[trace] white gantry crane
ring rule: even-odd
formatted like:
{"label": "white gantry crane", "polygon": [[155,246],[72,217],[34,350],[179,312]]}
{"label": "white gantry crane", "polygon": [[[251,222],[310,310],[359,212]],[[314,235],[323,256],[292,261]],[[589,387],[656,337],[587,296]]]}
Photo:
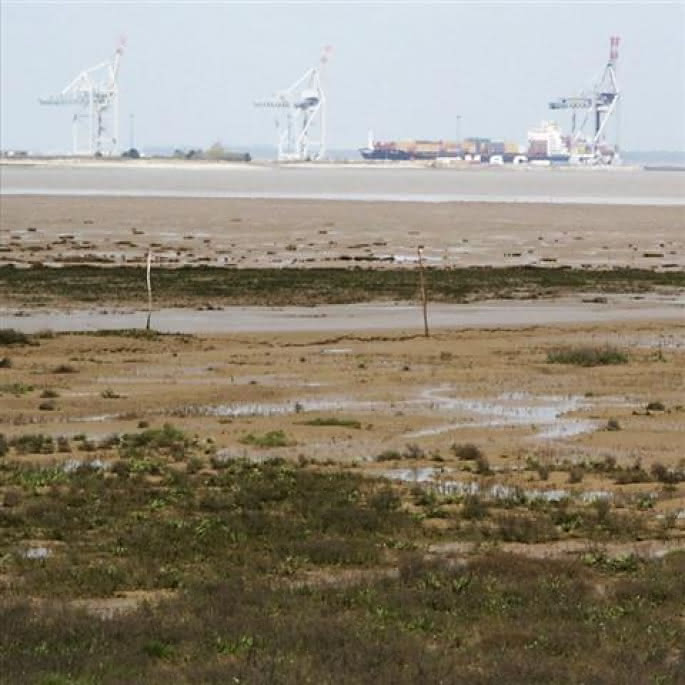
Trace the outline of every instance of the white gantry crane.
{"label": "white gantry crane", "polygon": [[102,62],[81,72],[57,95],[39,99],[41,105],[70,105],[79,107],[72,120],[72,146],[74,155],[84,154],[89,155],[113,155],[119,153],[118,73],[125,42],[122,38],[111,60]]}
{"label": "white gantry crane", "polygon": [[326,149],[326,99],[322,83],[322,73],[332,51],[331,46],[325,46],[318,65],[308,70],[288,88],[278,92],[270,99],[254,102],[255,106],[274,108],[282,115],[277,117],[276,124],[279,130],[278,141],[278,161],[295,161],[322,160]]}
{"label": "white gantry crane", "polygon": [[[617,69],[619,37],[611,35],[609,59],[600,77],[589,91],[582,92],[575,96],[558,98],[548,104],[551,110],[571,109],[572,113],[571,149],[576,148],[586,134],[585,130],[588,120],[592,120],[592,129],[587,141],[586,157],[590,161],[597,163],[618,161],[618,110],[621,94],[617,79]],[[612,149],[607,147],[606,138],[607,126],[613,115],[616,119],[616,142]],[[581,123],[577,127],[576,114],[578,110],[584,113]]]}

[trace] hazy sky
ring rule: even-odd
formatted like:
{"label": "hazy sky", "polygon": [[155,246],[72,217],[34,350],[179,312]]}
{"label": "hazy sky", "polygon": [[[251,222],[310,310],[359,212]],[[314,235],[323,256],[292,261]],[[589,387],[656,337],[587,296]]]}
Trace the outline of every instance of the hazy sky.
{"label": "hazy sky", "polygon": [[464,3],[191,3],[177,2],[55,3],[1,0],[0,146],[52,152],[70,150],[72,108],[39,106],[37,98],[58,92],[80,71],[110,57],[123,34],[128,38],[120,72],[121,144],[128,147],[130,113],[135,115],[135,143],[139,147],[166,145],[207,146],[218,139],[231,146],[274,142],[274,112],[254,108],[252,102],[287,86],[318,60],[323,45],[334,46],[325,76],[329,106],[329,147],[343,148],[364,146],[370,128],[378,139],[456,137],[456,116],[461,115],[461,134],[525,142],[527,129],[551,115],[546,105],[553,96],[572,95],[599,73],[607,60],[610,35],[621,35],[619,75],[624,94],[621,122],[622,149],[685,149],[685,6],[682,2]]}

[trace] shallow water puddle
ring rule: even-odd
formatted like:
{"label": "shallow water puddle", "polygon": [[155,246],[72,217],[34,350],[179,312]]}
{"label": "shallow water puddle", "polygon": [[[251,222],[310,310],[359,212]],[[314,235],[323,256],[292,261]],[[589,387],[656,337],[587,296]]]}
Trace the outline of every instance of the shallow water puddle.
{"label": "shallow water puddle", "polygon": [[599,500],[612,498],[612,494],[607,491],[597,490],[577,492],[561,489],[524,489],[497,483],[483,488],[477,481],[462,481],[445,478],[451,471],[450,469],[431,467],[421,468],[401,468],[384,470],[381,474],[385,477],[394,480],[422,485],[443,495],[462,496],[477,495],[495,500],[522,499],[526,501],[543,500],[549,502],[557,502],[565,499],[574,498],[587,503]]}
{"label": "shallow water puddle", "polygon": [[41,560],[52,556],[53,552],[48,548],[44,546],[39,546],[37,547],[31,547],[25,550],[22,554],[23,557],[27,559]]}
{"label": "shallow water puddle", "polygon": [[77,423],[81,422],[96,423],[108,421],[117,420],[122,418],[122,413],[114,413],[112,414],[107,414],[95,415],[83,417],[76,417],[67,419],[69,423]]}
{"label": "shallow water puddle", "polygon": [[321,399],[311,398],[307,399],[276,403],[238,403],[197,408],[197,414],[204,415],[230,417],[265,416],[273,416],[295,414],[317,411],[349,410],[354,409],[362,411],[373,411],[383,406],[383,403],[374,401],[360,401],[345,399]]}
{"label": "shallow water puddle", "polygon": [[452,390],[446,386],[423,391],[419,401],[427,403],[431,409],[442,411],[452,411],[467,414],[466,419],[406,433],[404,437],[413,438],[439,434],[460,428],[471,427],[492,427],[530,425],[546,427],[536,433],[535,437],[539,439],[563,438],[594,430],[598,422],[562,416],[567,413],[588,407],[589,403],[585,398],[578,396],[534,396],[527,393],[504,393],[491,400],[468,399],[444,396]]}
{"label": "shallow water puddle", "polygon": [[[440,434],[462,428],[529,426],[534,430],[533,438],[539,440],[563,439],[596,430],[601,422],[588,419],[564,416],[571,412],[593,407],[595,403],[584,397],[547,395],[537,396],[522,392],[502,393],[492,400],[453,397],[454,389],[446,385],[420,390],[415,396],[397,400],[365,400],[346,397],[302,398],[279,402],[258,402],[186,407],[178,411],[186,416],[253,417],[283,416],[308,412],[329,411],[402,413],[416,415],[454,413],[453,421],[404,433],[403,438],[417,438]],[[596,398],[604,404],[608,402],[626,405],[626,398]]]}

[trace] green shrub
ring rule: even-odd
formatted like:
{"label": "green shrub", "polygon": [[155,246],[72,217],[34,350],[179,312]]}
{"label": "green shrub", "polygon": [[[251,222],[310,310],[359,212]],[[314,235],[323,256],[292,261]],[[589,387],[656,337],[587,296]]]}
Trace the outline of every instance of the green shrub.
{"label": "green shrub", "polygon": [[197,456],[193,456],[188,459],[186,466],[186,473],[191,474],[196,473],[201,470],[204,465],[203,460]]}
{"label": "green shrub", "polygon": [[654,479],[662,483],[669,484],[676,484],[685,480],[685,473],[674,469],[669,469],[660,462],[656,462],[651,467],[650,472]]}
{"label": "green shrub", "polygon": [[166,659],[170,658],[174,655],[175,651],[172,645],[166,643],[159,640],[152,640],[143,645],[143,650],[146,655],[153,658],[162,659]]}
{"label": "green shrub", "polygon": [[111,472],[116,475],[120,478],[125,479],[130,475],[131,469],[130,463],[126,460],[121,459],[114,462],[111,467]]}
{"label": "green shrub", "polygon": [[369,499],[369,506],[379,512],[387,512],[399,510],[401,503],[400,498],[395,491],[389,487],[385,487],[374,494]]}
{"label": "green shrub", "polygon": [[461,513],[463,518],[470,519],[482,519],[486,517],[488,513],[488,506],[479,495],[467,495],[464,499]]}
{"label": "green shrub", "polygon": [[569,470],[569,474],[568,481],[573,484],[582,482],[585,472],[583,468],[579,465],[575,465]]}
{"label": "green shrub", "polygon": [[55,445],[52,437],[40,433],[36,434],[25,434],[12,439],[9,444],[20,454],[52,454],[55,450]]}
{"label": "green shrub", "polygon": [[651,401],[653,402],[649,402],[646,406],[646,410],[649,411],[665,411],[665,406],[662,402],[658,401]]}
{"label": "green shrub", "polygon": [[31,344],[31,340],[28,335],[14,329],[8,328],[10,329],[0,329],[0,345],[26,345]]}
{"label": "green shrub", "polygon": [[558,536],[556,529],[552,523],[546,519],[511,514],[509,515],[500,515],[497,519],[497,535],[499,539],[509,542],[515,542],[534,543],[543,542],[557,538]]}
{"label": "green shrub", "polygon": [[25,384],[23,383],[17,382],[8,384],[0,385],[0,394],[7,393],[19,396],[34,390],[34,386]]}
{"label": "green shrub", "polygon": [[263,448],[269,448],[293,446],[296,442],[288,439],[282,430],[276,430],[274,431],[270,431],[262,435],[255,435],[250,433],[242,437],[239,441],[241,444],[250,445]]}
{"label": "green shrub", "polygon": [[638,459],[630,467],[622,468],[618,468],[613,471],[615,482],[618,484],[626,484],[635,483],[650,482],[651,478],[641,465],[641,461]]}
{"label": "green shrub", "polygon": [[118,434],[114,433],[105,437],[99,442],[98,447],[101,449],[112,449],[118,447],[122,444],[122,438]]}
{"label": "green shrub", "polygon": [[61,453],[70,453],[71,449],[68,438],[64,436],[59,436],[57,439],[57,451]]}
{"label": "green shrub", "polygon": [[592,367],[602,365],[610,365],[627,363],[628,359],[627,355],[619,349],[612,346],[607,345],[595,347],[587,346],[563,347],[554,348],[548,352],[547,359],[548,363],[569,364],[587,367]]}
{"label": "green shrub", "polygon": [[185,457],[191,444],[190,439],[179,429],[167,423],[160,429],[151,428],[139,433],[125,434],[120,437],[119,448],[122,457],[139,457],[148,452],[164,454],[179,459]]}
{"label": "green shrub", "polygon": [[457,459],[468,460],[476,460],[484,456],[480,448],[472,443],[467,443],[459,444],[455,443],[451,445],[450,449]]}
{"label": "green shrub", "polygon": [[301,423],[302,425],[315,426],[337,426],[357,429],[361,429],[361,422],[357,420],[332,417],[318,417]]}
{"label": "green shrub", "polygon": [[549,479],[551,469],[549,464],[544,463],[535,461],[535,467],[534,467],[538,474],[540,480],[545,481]]}
{"label": "green shrub", "polygon": [[488,475],[493,474],[488,459],[482,455],[476,459],[476,473],[482,475]]}
{"label": "green shrub", "polygon": [[78,369],[71,365],[67,364],[60,364],[53,368],[52,373],[57,374],[64,374],[77,373]]}
{"label": "green shrub", "polygon": [[405,447],[402,457],[406,459],[421,459],[425,457],[425,452],[418,444],[414,443],[408,443]]}
{"label": "green shrub", "polygon": [[387,449],[382,452],[375,457],[375,461],[380,462],[388,461],[392,461],[400,459],[401,457],[400,453],[396,450]]}

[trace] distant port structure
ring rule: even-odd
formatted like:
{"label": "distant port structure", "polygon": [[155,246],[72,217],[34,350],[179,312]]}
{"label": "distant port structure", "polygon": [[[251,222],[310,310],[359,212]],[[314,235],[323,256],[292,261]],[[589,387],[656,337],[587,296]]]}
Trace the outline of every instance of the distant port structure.
{"label": "distant port structure", "polygon": [[[597,78],[587,87],[574,94],[555,98],[547,103],[552,112],[570,112],[570,132],[565,133],[556,121],[547,120],[528,130],[526,144],[483,137],[472,137],[454,141],[419,139],[376,141],[370,131],[367,145],[358,151],[365,160],[461,162],[469,163],[550,165],[554,164],[611,165],[620,163],[618,136],[619,109],[622,97],[617,75],[619,36],[610,36],[609,58]],[[111,58],[82,71],[57,94],[38,99],[41,105],[71,106],[75,108],[72,120],[72,154],[77,155],[103,157],[120,156],[119,119],[119,73],[125,42],[122,37]],[[321,161],[327,156],[327,99],[324,87],[324,69],[332,54],[332,46],[325,46],[317,63],[308,69],[287,88],[276,91],[271,97],[254,101],[253,106],[275,110],[277,160],[285,162]],[[609,141],[610,128],[614,135],[614,142]],[[192,158],[203,159],[201,152]],[[249,153],[240,158],[250,159]]]}
{"label": "distant port structure", "polygon": [[[589,91],[582,91],[575,96],[557,98],[549,103],[550,110],[571,110],[572,114],[571,134],[565,142],[570,156],[575,156],[581,161],[610,163],[619,161],[618,129],[616,133],[615,143],[611,145],[607,142],[606,129],[613,116],[618,122],[618,113],[621,97],[617,76],[618,48],[620,40],[619,36],[611,36],[610,41],[610,52],[609,59],[600,77]],[[579,111],[583,115],[579,126],[576,118]],[[588,123],[591,127],[591,133],[587,132]]]}
{"label": "distant port structure", "polygon": [[611,119],[617,124],[621,95],[617,75],[619,36],[611,36],[609,58],[600,75],[590,87],[575,95],[557,98],[549,102],[549,109],[553,111],[571,110],[571,131],[565,135],[556,121],[545,121],[527,132],[527,145],[487,138],[467,138],[461,141],[407,140],[382,142],[374,141],[371,132],[366,147],[359,150],[363,158],[369,160],[452,160],[490,164],[527,163],[546,165],[563,163],[593,165],[619,164],[618,124],[614,144],[609,143],[607,133]]}
{"label": "distant port structure", "polygon": [[276,117],[276,125],[278,132],[278,141],[277,148],[279,161],[315,161],[323,159],[326,152],[326,98],[323,86],[323,70],[330,57],[332,50],[331,46],[324,46],[318,65],[309,69],[288,88],[276,92],[271,98],[255,101],[255,106],[275,109],[284,115]]}
{"label": "distant port structure", "polygon": [[41,105],[74,106],[78,108],[72,119],[72,151],[74,155],[110,156],[119,154],[119,87],[118,82],[120,63],[126,40],[121,38],[111,60],[104,61],[82,71],[57,94],[38,99]]}

